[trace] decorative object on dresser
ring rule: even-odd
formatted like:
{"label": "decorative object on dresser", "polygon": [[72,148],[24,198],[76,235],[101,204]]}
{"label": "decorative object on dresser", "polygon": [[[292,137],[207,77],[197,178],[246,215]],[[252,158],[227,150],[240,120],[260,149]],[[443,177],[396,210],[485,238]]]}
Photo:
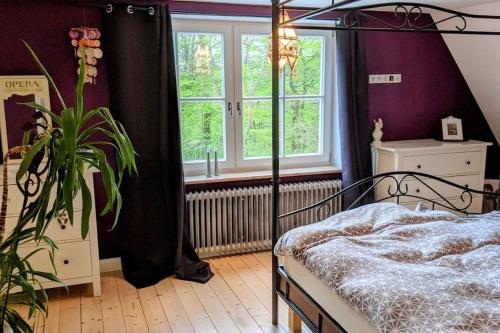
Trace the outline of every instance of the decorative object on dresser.
{"label": "decorative object on dresser", "polygon": [[383,136],[383,131],[382,131],[384,124],[383,125],[383,120],[380,118],[378,118],[374,120],[374,130],[372,134],[373,140],[372,145],[372,149],[371,151],[373,164],[372,169],[373,174],[375,174],[376,170],[376,153],[377,155],[376,147],[378,147],[382,142],[381,140]]}
{"label": "decorative object on dresser", "polygon": [[[0,125],[1,147],[3,152],[2,156],[12,147],[20,146],[22,144],[23,132],[23,125],[27,123],[31,123],[33,120],[32,116],[33,110],[22,103],[35,102],[47,108],[50,104],[48,80],[43,76],[0,76]],[[9,158],[20,161],[20,155],[16,153]]]}
{"label": "decorative object on dresser", "polygon": [[462,123],[461,119],[450,116],[449,117],[442,119],[442,137],[443,141],[464,141],[464,137],[463,132]]}
{"label": "decorative object on dresser", "polygon": [[[470,140],[466,142],[443,142],[431,139],[413,140],[385,142],[375,148],[377,152],[374,162],[376,166],[376,174],[395,171],[414,172],[424,173],[440,177],[451,182],[479,191],[483,190],[485,175],[486,154],[487,148],[491,143]],[[416,179],[409,179],[401,185],[407,190],[409,195],[437,201],[447,200],[452,204],[459,206],[465,201],[460,191],[441,183],[437,184],[430,179],[426,185]],[[475,195],[468,210],[472,213],[480,213],[482,209],[482,195]],[[390,189],[388,184],[382,184],[376,188],[375,194],[377,198],[385,197]],[[414,209],[420,201],[410,197],[401,198],[401,204]],[[439,197],[437,193],[441,194],[444,198]]]}
{"label": "decorative object on dresser", "polygon": [[[8,153],[22,152],[22,159],[13,178],[8,177],[8,155],[4,163],[2,204],[0,230],[9,233],[6,242],[12,239],[6,256],[20,257],[20,261],[2,261],[2,278],[7,277],[6,293],[2,297],[0,327],[7,323],[18,332],[18,320],[22,320],[27,332],[33,331],[12,306],[11,292],[19,290],[31,297],[24,301],[30,308],[28,321],[40,311],[46,316],[47,296],[43,289],[61,285],[52,272],[58,274],[62,283],[68,285],[92,282],[95,296],[100,295],[100,278],[93,198],[92,170],[100,172],[107,197],[107,204],[102,213],[106,213],[114,209],[117,218],[122,205],[119,187],[124,172],[136,172],[135,151],[123,127],[115,121],[107,108],[101,107],[87,112],[83,110],[83,90],[85,82],[85,56],[81,60],[74,107],[67,107],[52,79],[29,45],[23,41],[55,92],[63,109],[59,115],[36,102],[28,102],[24,104],[35,110],[33,123],[24,127],[22,146],[11,148]],[[102,148],[108,145],[113,146],[116,154],[116,173],[110,165]],[[19,269],[36,271],[23,279],[23,284],[17,281],[15,273]],[[33,291],[35,287],[41,289],[44,300],[40,299]],[[15,216],[12,222],[6,217],[10,214]],[[47,244],[50,255],[44,254]],[[94,134],[100,134],[100,139],[95,139]]]}
{"label": "decorative object on dresser", "polygon": [[374,138],[373,145],[377,146],[381,144],[382,141],[381,140],[383,136],[383,131],[382,131],[384,124],[383,125],[383,121],[381,118],[377,118],[379,119],[374,120],[374,130],[372,134],[373,140]]}

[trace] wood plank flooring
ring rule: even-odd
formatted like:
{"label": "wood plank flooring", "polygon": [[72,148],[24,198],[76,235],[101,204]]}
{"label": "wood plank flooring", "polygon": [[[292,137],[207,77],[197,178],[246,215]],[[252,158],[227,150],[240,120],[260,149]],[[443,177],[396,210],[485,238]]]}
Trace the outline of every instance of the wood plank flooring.
{"label": "wood plank flooring", "polygon": [[[231,333],[235,332],[278,333],[288,333],[287,322],[288,307],[280,300],[279,306],[279,320],[280,324],[276,327],[271,324],[271,252],[262,252],[207,260],[216,275],[205,285],[179,280],[173,277],[164,280],[154,286],[138,290],[125,281],[121,272],[103,273],[101,278],[102,284],[102,297],[93,297],[90,286],[75,286],[69,288],[69,293],[61,288],[49,290],[49,316],[44,320],[40,317],[32,320],[38,332],[58,333],[79,332],[97,333],[101,332],[112,333],[130,332],[135,333],[147,332],[162,333]],[[28,315],[25,310],[22,315]]]}

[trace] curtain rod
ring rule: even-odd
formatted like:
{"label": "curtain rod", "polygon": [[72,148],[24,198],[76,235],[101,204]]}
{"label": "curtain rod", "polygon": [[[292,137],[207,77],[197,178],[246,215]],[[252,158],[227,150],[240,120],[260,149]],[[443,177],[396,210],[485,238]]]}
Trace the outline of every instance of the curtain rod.
{"label": "curtain rod", "polygon": [[[126,8],[126,12],[129,14],[134,14],[135,11],[146,12],[151,16],[155,15],[155,10],[154,8],[150,6],[148,7],[144,7],[128,5]],[[115,9],[115,7],[110,3],[106,4],[80,4],[80,6],[87,7],[92,7],[103,8],[107,14],[112,13]]]}
{"label": "curtain rod", "polygon": [[[171,14],[197,15],[207,15],[209,16],[214,15],[218,16],[239,17],[248,17],[267,18],[271,18],[271,13],[267,14],[248,14],[226,13],[208,13],[198,12],[194,10],[171,9]],[[154,15],[156,10],[152,7],[144,7],[128,5],[126,8],[128,14],[132,14],[136,11],[148,12],[149,15]],[[112,3],[104,4],[87,4],[83,3],[78,6],[85,7],[95,7],[104,9],[107,14],[112,13],[115,9]],[[314,10],[319,8],[315,7],[297,7],[291,6],[286,8],[287,10],[292,11],[309,11]]]}

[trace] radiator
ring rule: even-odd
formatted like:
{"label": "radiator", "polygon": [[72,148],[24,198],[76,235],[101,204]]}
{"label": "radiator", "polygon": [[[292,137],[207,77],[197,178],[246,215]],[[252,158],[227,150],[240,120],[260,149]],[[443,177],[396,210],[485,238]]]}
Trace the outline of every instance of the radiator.
{"label": "radiator", "polygon": [[[189,222],[188,229],[190,239],[198,254],[202,258],[254,251],[271,249],[271,234],[272,186],[259,186],[245,188],[192,192],[187,194],[188,215]],[[340,180],[309,182],[280,185],[280,213],[289,212],[315,203],[327,197],[340,190],[342,185]],[[313,223],[325,218],[341,209],[341,203],[339,199],[331,202],[330,206],[320,210],[314,209],[283,219],[280,225],[280,232],[283,233],[296,227]]]}

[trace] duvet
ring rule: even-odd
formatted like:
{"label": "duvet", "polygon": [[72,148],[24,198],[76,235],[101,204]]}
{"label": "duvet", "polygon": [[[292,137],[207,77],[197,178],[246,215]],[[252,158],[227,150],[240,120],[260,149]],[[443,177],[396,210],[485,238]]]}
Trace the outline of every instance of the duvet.
{"label": "duvet", "polygon": [[282,236],[275,247],[276,255],[291,256],[302,264],[333,291],[364,316],[381,332],[393,333],[404,332],[500,332],[500,212],[465,218],[450,213],[434,211],[418,212],[390,203],[380,203],[364,206],[354,210],[340,213],[324,221],[292,230]]}

